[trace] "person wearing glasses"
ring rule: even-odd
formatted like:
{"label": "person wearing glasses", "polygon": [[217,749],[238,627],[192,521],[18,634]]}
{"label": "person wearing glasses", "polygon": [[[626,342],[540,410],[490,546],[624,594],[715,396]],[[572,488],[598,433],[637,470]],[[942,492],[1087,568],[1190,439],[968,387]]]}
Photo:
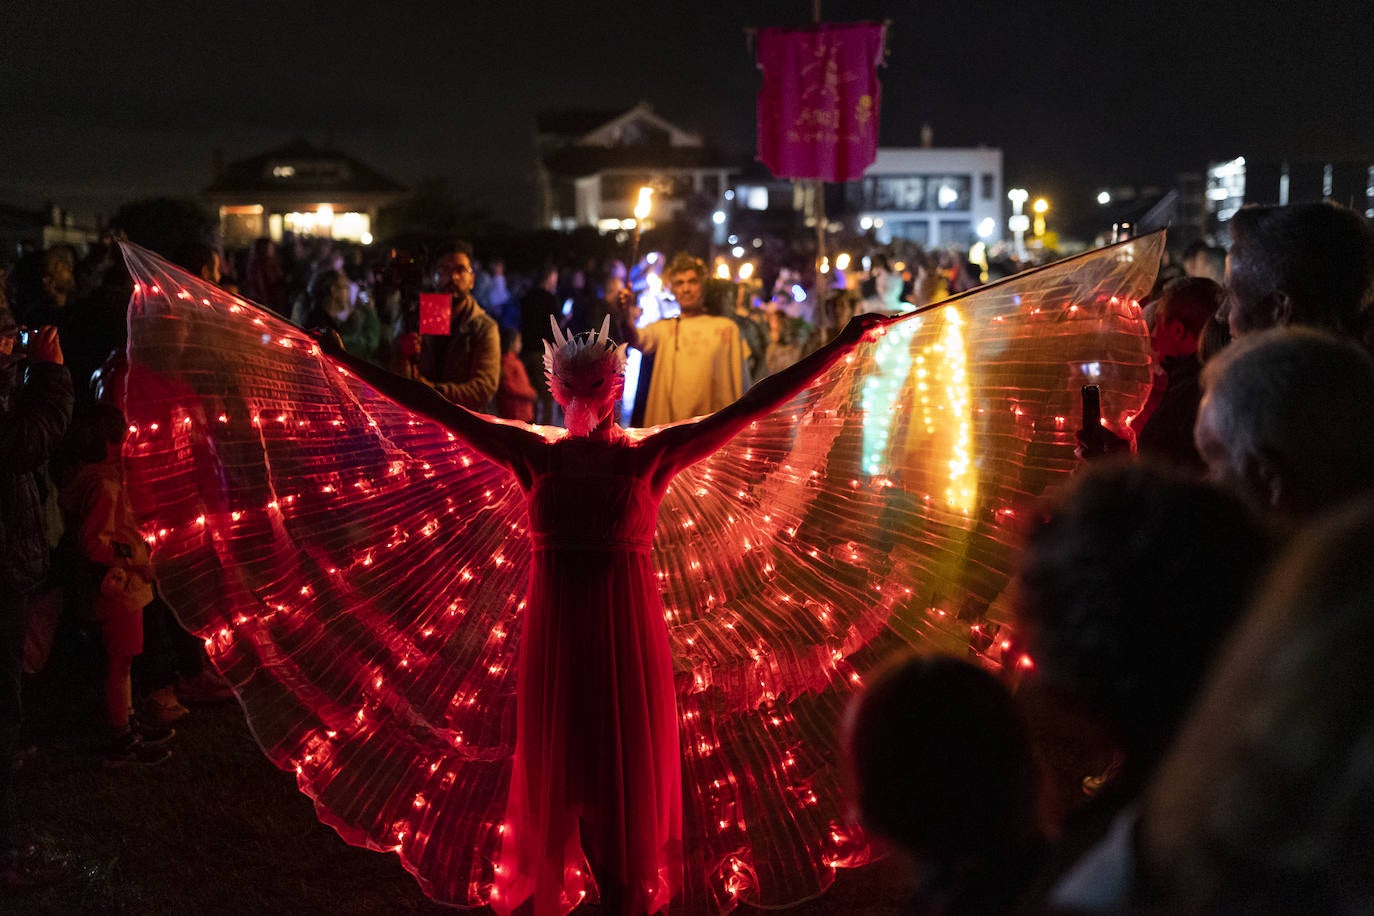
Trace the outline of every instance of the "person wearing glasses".
{"label": "person wearing glasses", "polygon": [[451,295],[450,331],[447,335],[405,334],[398,341],[401,375],[425,382],[451,402],[472,410],[485,411],[498,387],[500,376],[501,352],[498,326],[481,307],[472,293],[475,283],[471,246],[460,241],[453,251],[441,256],[434,270],[435,291]]}

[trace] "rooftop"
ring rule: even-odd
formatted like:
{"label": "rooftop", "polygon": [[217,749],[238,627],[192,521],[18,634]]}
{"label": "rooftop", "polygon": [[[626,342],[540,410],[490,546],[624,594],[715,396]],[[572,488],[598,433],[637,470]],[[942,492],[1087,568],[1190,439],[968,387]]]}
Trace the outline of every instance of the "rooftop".
{"label": "rooftop", "polygon": [[297,138],[281,146],[252,157],[229,163],[203,192],[208,195],[286,191],[304,193],[337,193],[341,192],[404,193],[407,188],[356,159],[338,150],[317,146],[302,138]]}

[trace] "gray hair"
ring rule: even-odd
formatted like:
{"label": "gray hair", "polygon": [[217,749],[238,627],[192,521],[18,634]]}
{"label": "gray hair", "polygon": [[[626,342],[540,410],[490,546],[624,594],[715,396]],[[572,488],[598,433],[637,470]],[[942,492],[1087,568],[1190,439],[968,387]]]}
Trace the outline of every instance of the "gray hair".
{"label": "gray hair", "polygon": [[1353,341],[1309,328],[1292,326],[1248,335],[1225,348],[1203,369],[1202,386],[1214,424],[1233,468],[1245,467],[1248,459],[1263,458],[1284,474],[1284,483],[1310,508],[1324,508],[1374,485],[1374,358]]}

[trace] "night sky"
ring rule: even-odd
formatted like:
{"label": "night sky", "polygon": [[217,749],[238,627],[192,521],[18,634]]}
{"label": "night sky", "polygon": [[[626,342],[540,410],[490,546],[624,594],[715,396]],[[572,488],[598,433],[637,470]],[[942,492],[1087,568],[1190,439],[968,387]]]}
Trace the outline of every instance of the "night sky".
{"label": "night sky", "polygon": [[[139,195],[195,193],[209,183],[215,147],[233,161],[299,137],[332,143],[404,183],[441,174],[472,204],[522,226],[533,212],[533,116],[546,109],[627,107],[644,98],[661,114],[743,159],[753,156],[757,73],[742,32],[745,25],[800,25],[811,16],[808,0],[717,3],[548,2],[120,3],[8,0],[0,11],[0,143],[0,204],[37,205],[49,199],[70,209],[105,211]],[[1007,180],[1058,200],[1087,200],[1101,185],[1159,180],[1238,154],[1257,159],[1374,158],[1374,8],[1369,0],[1325,0],[1319,3],[1120,0],[1114,3],[824,0],[826,20],[892,19],[891,54],[883,74],[882,145],[917,145],[922,121],[934,126],[936,145],[989,144],[1004,149]]]}

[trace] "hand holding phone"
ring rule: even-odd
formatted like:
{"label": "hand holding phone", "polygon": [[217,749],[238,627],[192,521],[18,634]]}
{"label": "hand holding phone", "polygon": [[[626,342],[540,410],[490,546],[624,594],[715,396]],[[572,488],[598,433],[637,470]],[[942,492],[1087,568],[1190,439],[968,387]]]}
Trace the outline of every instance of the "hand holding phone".
{"label": "hand holding phone", "polygon": [[59,365],[63,363],[63,355],[60,347],[57,328],[53,326],[45,326],[35,330],[25,331],[21,337],[21,342],[30,363],[54,363]]}
{"label": "hand holding phone", "polygon": [[1085,432],[1100,429],[1102,420],[1100,386],[1093,384],[1081,386],[1082,413],[1082,428]]}
{"label": "hand holding phone", "polygon": [[1102,420],[1100,385],[1086,385],[1081,388],[1082,408],[1082,424],[1075,437],[1078,445],[1074,453],[1081,459],[1090,461],[1112,455],[1130,453],[1131,443],[1117,435],[1103,425]]}

